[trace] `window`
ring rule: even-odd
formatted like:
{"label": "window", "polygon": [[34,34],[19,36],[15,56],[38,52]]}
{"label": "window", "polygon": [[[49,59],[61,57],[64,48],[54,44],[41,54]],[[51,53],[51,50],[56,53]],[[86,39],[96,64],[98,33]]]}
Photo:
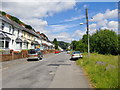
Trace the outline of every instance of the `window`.
{"label": "window", "polygon": [[12,26],[9,26],[9,32],[11,32]]}
{"label": "window", "polygon": [[4,41],[0,41],[0,48],[4,48]]}
{"label": "window", "polygon": [[4,22],[3,24],[2,22],[1,29],[3,30],[5,26]]}
{"label": "window", "polygon": [[5,48],[9,48],[9,43],[10,42],[6,41],[5,46]]}
{"label": "window", "polygon": [[[5,39],[0,39],[0,48],[9,48],[9,41],[4,40],[6,41],[3,40]],[[4,45],[5,43],[5,47]]]}
{"label": "window", "polygon": [[12,46],[14,42],[14,41],[13,39],[12,42]]}
{"label": "window", "polygon": [[22,48],[22,43],[20,43],[20,48]]}
{"label": "window", "polygon": [[14,34],[14,27],[12,27],[13,29],[12,34]]}
{"label": "window", "polygon": [[19,33],[20,31],[18,29],[18,36],[19,38]]}

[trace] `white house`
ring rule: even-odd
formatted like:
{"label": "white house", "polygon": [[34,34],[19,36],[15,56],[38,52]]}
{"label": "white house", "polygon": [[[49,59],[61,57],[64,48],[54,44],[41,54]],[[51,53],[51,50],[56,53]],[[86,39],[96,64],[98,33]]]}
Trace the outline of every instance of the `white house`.
{"label": "white house", "polygon": [[16,51],[19,51],[23,49],[35,49],[36,46],[40,46],[41,50],[52,49],[54,49],[54,45],[48,40],[48,36],[47,38],[46,35],[42,33],[43,34],[37,33],[33,30],[31,30],[24,27],[26,26],[22,25],[21,25],[9,19],[10,18],[6,15],[7,16],[2,16],[1,14],[0,19],[0,24],[1,22],[0,31],[0,49],[12,49]]}
{"label": "white house", "polygon": [[0,47],[2,49],[11,49],[20,50],[22,48],[21,45],[22,41],[21,38],[22,32],[22,28],[16,23],[12,21],[8,18],[4,16],[1,16],[0,19],[1,26],[0,31],[1,36],[0,39],[0,44],[1,42]]}

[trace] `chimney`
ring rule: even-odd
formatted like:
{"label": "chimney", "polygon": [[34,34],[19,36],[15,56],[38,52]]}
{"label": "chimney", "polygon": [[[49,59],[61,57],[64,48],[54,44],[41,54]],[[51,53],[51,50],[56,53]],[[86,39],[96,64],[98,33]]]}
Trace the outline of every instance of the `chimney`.
{"label": "chimney", "polygon": [[25,25],[24,24],[20,24],[20,26],[25,27]]}
{"label": "chimney", "polygon": [[9,19],[10,19],[11,16],[8,14],[6,14],[5,17]]}
{"label": "chimney", "polygon": [[36,32],[36,33],[40,35],[40,32]]}

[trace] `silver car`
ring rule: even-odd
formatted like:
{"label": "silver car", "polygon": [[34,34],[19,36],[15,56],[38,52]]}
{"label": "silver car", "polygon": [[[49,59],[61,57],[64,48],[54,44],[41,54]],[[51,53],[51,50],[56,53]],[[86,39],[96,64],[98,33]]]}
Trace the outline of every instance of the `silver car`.
{"label": "silver car", "polygon": [[82,53],[79,52],[81,51],[74,51],[71,55],[71,59],[82,58],[83,57]]}
{"label": "silver car", "polygon": [[36,51],[35,49],[32,49],[28,50],[28,60],[35,59],[39,60],[43,58],[43,55],[41,51]]}

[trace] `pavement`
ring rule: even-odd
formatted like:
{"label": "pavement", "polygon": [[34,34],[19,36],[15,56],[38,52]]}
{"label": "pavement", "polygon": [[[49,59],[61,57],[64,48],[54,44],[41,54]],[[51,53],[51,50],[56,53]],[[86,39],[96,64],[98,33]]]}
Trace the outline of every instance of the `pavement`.
{"label": "pavement", "polygon": [[52,82],[49,87],[50,88],[90,88],[90,86],[87,79],[84,74],[82,70],[78,65],[77,67],[74,61],[68,61],[64,64],[59,66],[56,73],[54,78]]}
{"label": "pavement", "polygon": [[[27,61],[27,59],[26,58],[22,59],[9,61],[3,62],[2,63],[2,88],[90,88],[89,83],[81,68],[75,64],[75,61],[71,61],[70,59],[70,55],[65,52],[63,52],[59,54],[53,54],[55,53],[44,55],[43,60],[37,61]],[[1,75],[1,71],[0,73]]]}

